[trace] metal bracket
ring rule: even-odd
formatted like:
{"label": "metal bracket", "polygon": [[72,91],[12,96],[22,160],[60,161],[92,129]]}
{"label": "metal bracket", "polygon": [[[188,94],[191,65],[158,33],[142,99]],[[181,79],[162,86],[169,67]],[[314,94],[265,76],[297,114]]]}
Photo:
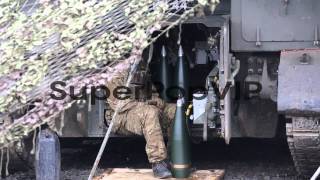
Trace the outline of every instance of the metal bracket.
{"label": "metal bracket", "polygon": [[257,38],[256,42],[256,46],[259,47],[262,45],[260,38],[260,28],[261,27],[257,26],[256,34]]}
{"label": "metal bracket", "polygon": [[301,65],[309,65],[311,62],[311,56],[306,53],[303,53],[301,57],[299,59],[301,60],[299,60]]}
{"label": "metal bracket", "polygon": [[[224,25],[221,30],[220,42],[221,44],[220,53],[219,70],[220,68],[219,79],[219,85],[222,85],[219,87],[219,91],[223,90],[221,86],[225,86],[228,82],[232,75],[231,68],[231,56],[229,46],[230,35],[229,32],[230,28],[229,21],[226,21]],[[227,92],[224,98],[223,99],[222,98],[220,103],[221,107],[223,107],[221,111],[220,110],[221,126],[221,135],[224,137],[226,144],[229,144],[230,140],[232,136],[231,127],[231,120],[232,116],[231,109],[231,96],[230,91],[227,91]]]}
{"label": "metal bracket", "polygon": [[231,82],[232,86],[234,86],[235,82],[234,84],[234,79],[237,74],[239,73],[240,67],[240,60],[237,59],[233,56],[231,59],[231,66],[232,64],[231,68],[234,70],[231,72],[231,76],[229,80],[227,81]]}
{"label": "metal bracket", "polygon": [[235,80],[234,80],[236,75],[239,73],[240,67],[240,61],[236,59],[235,59],[234,55],[232,58],[231,56],[231,69],[233,70],[230,74],[230,76],[227,81],[223,89],[220,93],[220,98],[223,99],[230,89],[232,87],[235,85]]}
{"label": "metal bracket", "polygon": [[319,38],[319,34],[317,33],[319,33],[318,29],[318,25],[316,25],[315,28],[314,35],[315,39],[314,42],[314,46],[319,46],[320,45]]}
{"label": "metal bracket", "polygon": [[288,14],[288,10],[289,0],[283,0],[284,4],[284,14],[287,15]]}

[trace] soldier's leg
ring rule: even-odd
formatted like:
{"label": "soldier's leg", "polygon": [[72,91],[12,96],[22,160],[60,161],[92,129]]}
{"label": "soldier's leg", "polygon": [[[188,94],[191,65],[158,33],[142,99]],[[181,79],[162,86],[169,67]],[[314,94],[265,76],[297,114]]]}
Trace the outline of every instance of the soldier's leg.
{"label": "soldier's leg", "polygon": [[126,119],[127,118],[123,126],[127,131],[140,135],[144,135],[146,142],[146,152],[150,163],[154,163],[162,161],[167,158],[167,153],[159,120],[160,112],[158,108],[152,105],[148,105],[140,102],[137,106],[127,111]]}
{"label": "soldier's leg", "polygon": [[162,122],[164,125],[165,130],[166,128],[167,137],[169,138],[171,135],[171,131],[173,124],[176,108],[176,104],[174,103],[166,103],[163,111],[163,119],[162,117],[163,122]]}
{"label": "soldier's leg", "polygon": [[[162,116],[163,116],[162,121],[163,128],[169,140],[171,137],[172,129],[175,114],[176,108],[176,104],[174,103],[166,103],[166,104],[164,108]],[[170,159],[169,155],[170,155],[171,144],[170,140],[167,142],[167,146],[168,152],[167,150],[168,158]]]}

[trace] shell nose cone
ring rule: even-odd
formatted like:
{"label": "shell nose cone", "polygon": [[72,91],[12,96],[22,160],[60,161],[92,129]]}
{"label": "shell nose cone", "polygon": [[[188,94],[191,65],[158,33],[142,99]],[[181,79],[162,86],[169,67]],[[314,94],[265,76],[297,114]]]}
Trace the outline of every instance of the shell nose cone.
{"label": "shell nose cone", "polygon": [[179,54],[178,52],[179,57],[182,57],[183,55],[183,50],[181,44],[179,47]]}
{"label": "shell nose cone", "polygon": [[162,46],[162,49],[161,53],[162,57],[166,57],[166,53],[165,46]]}
{"label": "shell nose cone", "polygon": [[177,101],[177,107],[182,107],[184,103],[184,99],[183,98],[179,98]]}

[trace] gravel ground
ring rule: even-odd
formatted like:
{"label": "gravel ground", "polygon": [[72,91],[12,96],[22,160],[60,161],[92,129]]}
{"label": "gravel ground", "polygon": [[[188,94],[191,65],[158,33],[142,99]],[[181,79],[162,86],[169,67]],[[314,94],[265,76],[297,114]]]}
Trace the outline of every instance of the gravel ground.
{"label": "gravel ground", "polygon": [[[220,140],[214,141],[209,143],[193,144],[193,148],[192,152],[193,158],[193,167],[197,169],[226,169],[226,174],[225,179],[228,180],[288,180],[297,179],[296,174],[285,140],[267,140],[245,139],[236,139],[231,142],[231,145],[227,146]],[[63,179],[74,180],[86,179],[99,148],[101,141],[97,140],[85,141],[81,142],[72,139],[62,141],[62,159]],[[133,168],[150,168],[144,150],[144,140],[140,138],[119,138],[117,139],[112,139],[109,143],[100,164],[99,172],[107,168],[122,168],[126,167]],[[10,170],[13,174],[5,179],[34,179],[34,175],[33,170],[26,168],[28,166],[24,165],[11,166]]]}

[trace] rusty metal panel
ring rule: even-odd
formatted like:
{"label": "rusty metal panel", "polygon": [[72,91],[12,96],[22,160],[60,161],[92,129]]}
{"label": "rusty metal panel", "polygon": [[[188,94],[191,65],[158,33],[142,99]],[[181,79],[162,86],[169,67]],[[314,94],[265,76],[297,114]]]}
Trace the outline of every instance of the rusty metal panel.
{"label": "rusty metal panel", "polygon": [[320,49],[310,49],[308,50],[284,51],[281,54],[279,69],[278,82],[278,111],[283,112],[287,114],[298,115],[305,115],[320,114],[320,85],[319,81],[320,75]]}

